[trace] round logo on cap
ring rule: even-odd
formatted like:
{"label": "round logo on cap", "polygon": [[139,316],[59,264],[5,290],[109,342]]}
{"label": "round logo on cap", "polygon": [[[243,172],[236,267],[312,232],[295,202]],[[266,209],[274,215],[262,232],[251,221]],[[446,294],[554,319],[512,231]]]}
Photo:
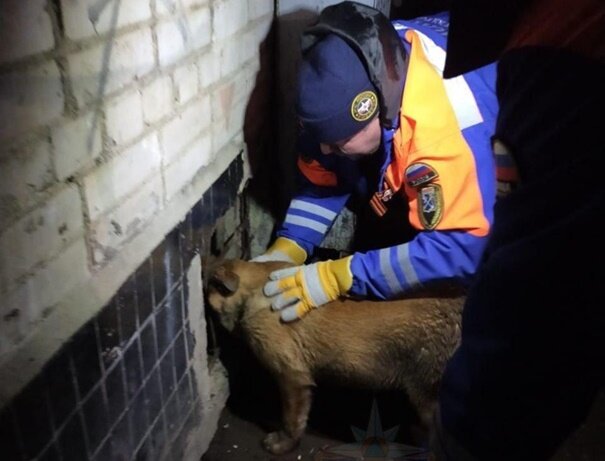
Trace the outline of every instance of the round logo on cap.
{"label": "round logo on cap", "polygon": [[365,91],[358,94],[354,99],[351,105],[351,116],[357,121],[362,122],[367,120],[374,115],[378,106],[378,102],[376,94],[372,91]]}

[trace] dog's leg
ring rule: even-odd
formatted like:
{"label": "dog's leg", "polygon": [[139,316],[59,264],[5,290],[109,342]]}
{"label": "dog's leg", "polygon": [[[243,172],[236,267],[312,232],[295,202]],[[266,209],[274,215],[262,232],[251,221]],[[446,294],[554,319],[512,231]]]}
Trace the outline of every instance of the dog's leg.
{"label": "dog's leg", "polygon": [[411,403],[415,407],[420,423],[413,431],[416,439],[423,440],[427,437],[431,430],[433,423],[433,415],[437,405],[437,396],[429,392],[425,392],[421,390],[417,390],[417,392],[410,392],[409,395]]}
{"label": "dog's leg", "polygon": [[298,443],[305,430],[312,399],[311,386],[298,383],[291,381],[282,381],[280,385],[282,405],[284,429],[279,431],[273,432],[267,435],[264,440],[264,447],[270,452],[274,454],[282,454],[291,451]]}

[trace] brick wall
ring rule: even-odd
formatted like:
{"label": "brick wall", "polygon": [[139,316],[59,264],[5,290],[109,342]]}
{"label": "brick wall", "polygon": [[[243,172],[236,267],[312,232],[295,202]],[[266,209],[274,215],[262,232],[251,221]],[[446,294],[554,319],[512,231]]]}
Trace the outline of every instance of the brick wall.
{"label": "brick wall", "polygon": [[241,181],[246,181],[246,156],[252,140],[244,134],[245,118],[251,115],[250,95],[268,80],[259,80],[261,65],[260,46],[269,36],[274,7],[273,0],[5,0],[0,3],[0,325],[0,403],[5,404],[27,384],[62,346],[105,306],[166,235],[182,222],[200,198],[236,158],[245,158]]}

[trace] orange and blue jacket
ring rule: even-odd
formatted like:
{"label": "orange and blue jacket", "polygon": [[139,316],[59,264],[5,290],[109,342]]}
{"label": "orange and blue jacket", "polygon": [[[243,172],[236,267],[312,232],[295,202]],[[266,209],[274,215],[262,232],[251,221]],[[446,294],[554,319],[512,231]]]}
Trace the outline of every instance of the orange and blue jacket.
{"label": "orange and blue jacket", "polygon": [[[481,259],[493,216],[492,210],[495,200],[495,168],[490,142],[498,109],[495,91],[495,65],[490,65],[449,80],[442,79],[447,37],[448,16],[443,14],[407,21],[397,20],[392,23],[408,51],[409,59],[397,127],[383,130],[380,153],[384,159],[378,184],[372,184],[370,204],[379,215],[385,213],[391,194],[404,194],[409,204],[409,223],[420,232],[410,241],[391,247],[354,254],[350,265],[354,282],[348,294],[359,296],[392,299],[413,288],[437,281],[452,279],[468,282],[474,274]],[[356,161],[341,156],[322,155],[317,144],[302,132],[298,147],[300,154],[298,163],[303,185],[292,201],[277,235],[294,240],[310,254],[321,242],[353,191],[357,190],[362,177]]]}

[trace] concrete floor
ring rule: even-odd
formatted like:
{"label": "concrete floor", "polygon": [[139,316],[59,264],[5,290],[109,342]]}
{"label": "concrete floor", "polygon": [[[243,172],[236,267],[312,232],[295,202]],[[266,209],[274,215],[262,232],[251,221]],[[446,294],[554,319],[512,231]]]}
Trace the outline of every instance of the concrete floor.
{"label": "concrete floor", "polygon": [[[217,432],[206,454],[202,457],[202,461],[245,461],[276,460],[283,461],[314,460],[319,450],[338,446],[344,443],[350,443],[354,441],[353,432],[346,434],[347,426],[342,420],[340,427],[335,426],[332,431],[324,432],[317,429],[317,421],[310,421],[310,427],[298,448],[289,454],[278,457],[272,456],[262,449],[260,442],[269,427],[264,422],[245,419],[237,414],[228,406],[223,410]],[[552,461],[600,461],[605,460],[605,398],[601,398],[597,403],[591,415],[586,422],[561,448]],[[389,425],[383,425],[383,429],[390,429]],[[411,441],[403,437],[407,445]],[[404,434],[406,428],[400,428]],[[317,411],[314,417],[319,416]],[[398,440],[403,440],[399,435]]]}
{"label": "concrete floor", "polygon": [[[202,457],[202,461],[269,460],[291,461],[298,460],[314,460],[320,450],[329,451],[337,450],[346,444],[354,445],[355,439],[351,426],[358,428],[364,433],[368,433],[368,425],[374,396],[363,392],[355,393],[346,392],[347,396],[335,396],[339,389],[331,389],[318,392],[314,408],[311,412],[308,429],[299,446],[291,453],[281,456],[272,456],[261,447],[261,442],[267,431],[275,429],[278,423],[278,414],[270,412],[260,414],[254,419],[249,419],[236,412],[232,405],[228,405],[222,413],[217,432],[206,454]],[[412,418],[405,418],[406,408],[403,412],[404,418],[394,418],[392,405],[400,406],[392,396],[380,396],[376,398],[380,423],[384,431],[399,426],[392,445],[416,447],[416,443],[424,437],[413,425]],[[407,402],[403,402],[402,406],[407,408]]]}
{"label": "concrete floor", "polygon": [[[252,388],[237,396],[232,395],[220,418],[217,432],[208,450],[200,461],[238,461],[277,460],[282,461],[315,460],[319,450],[329,450],[344,444],[350,444],[355,441],[351,426],[364,430],[368,427],[372,402],[376,400],[382,426],[385,431],[395,426],[399,426],[394,443],[416,447],[426,444],[425,434],[419,432],[415,425],[415,419],[406,401],[399,396],[388,394],[375,395],[368,393],[335,388],[318,390],[310,416],[308,429],[299,446],[291,453],[281,456],[272,456],[262,448],[261,441],[267,432],[275,429],[279,423],[279,410],[276,406],[276,389],[269,385],[266,389]],[[597,401],[585,424],[579,428],[561,448],[552,461],[605,461],[605,393]]]}
{"label": "concrete floor", "polygon": [[227,407],[222,415],[216,435],[207,453],[202,457],[202,461],[236,461],[247,460],[254,461],[259,460],[278,459],[286,461],[303,460],[312,460],[317,449],[330,444],[334,444],[333,440],[314,433],[307,434],[298,448],[289,454],[274,458],[260,447],[260,442],[265,432],[258,424],[238,418]]}

